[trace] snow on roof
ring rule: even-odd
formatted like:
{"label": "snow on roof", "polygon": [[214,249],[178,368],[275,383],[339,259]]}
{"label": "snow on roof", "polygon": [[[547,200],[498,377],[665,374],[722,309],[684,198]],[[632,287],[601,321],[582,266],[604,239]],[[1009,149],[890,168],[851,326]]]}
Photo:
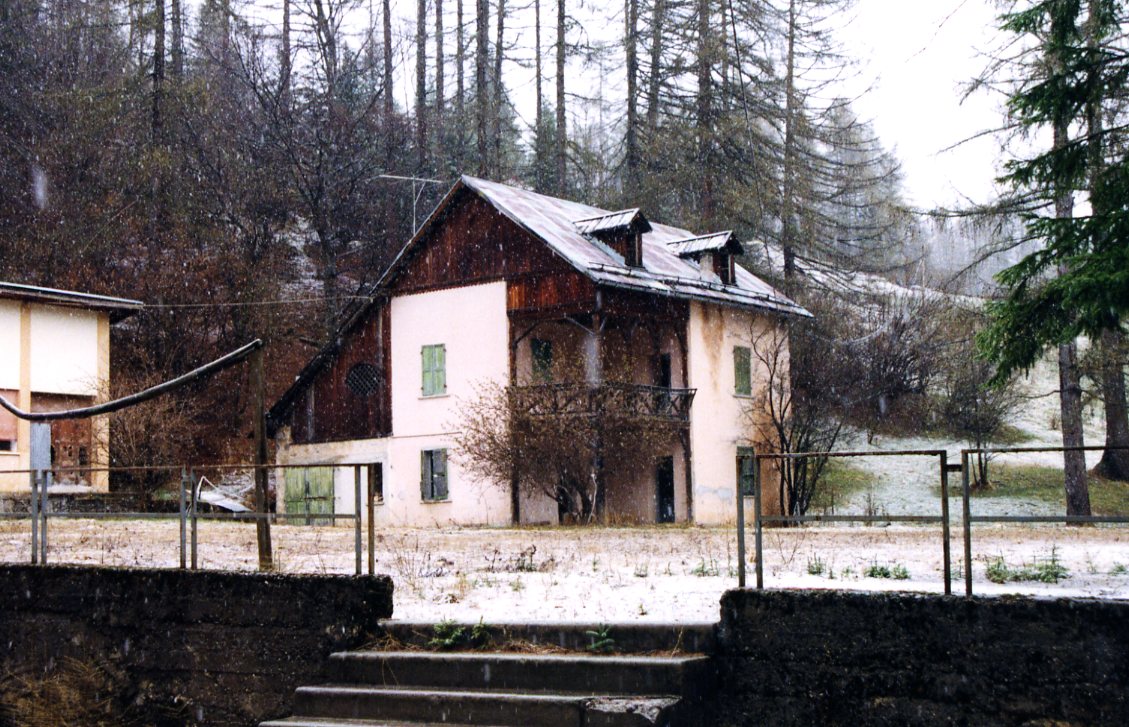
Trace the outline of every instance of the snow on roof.
{"label": "snow on roof", "polygon": [[142,301],[51,288],[0,281],[0,298],[23,300],[32,300],[48,304],[85,308],[93,310],[111,311],[111,317],[116,321],[121,319],[144,307]]}
{"label": "snow on roof", "polygon": [[630,268],[587,238],[578,230],[576,222],[610,217],[629,212],[614,213],[577,202],[556,198],[498,183],[463,175],[460,182],[477,193],[514,222],[545,242],[558,254],[598,284],[673,297],[747,307],[755,307],[793,315],[810,316],[806,310],[740,266],[736,266],[736,278],[732,286],[703,280],[698,266],[691,261],[680,258],[670,244],[696,237],[691,231],[652,223],[650,231],[643,234],[643,267]]}
{"label": "snow on roof", "polygon": [[651,225],[641,213],[639,208],[633,208],[573,221],[578,232],[585,235],[593,235],[629,227],[636,224],[641,232],[651,231]]}
{"label": "snow on roof", "polygon": [[719,251],[734,247],[739,250],[741,245],[734,237],[732,231],[724,231],[726,232],[714,233],[666,243],[679,257],[684,257],[696,255],[705,252]]}

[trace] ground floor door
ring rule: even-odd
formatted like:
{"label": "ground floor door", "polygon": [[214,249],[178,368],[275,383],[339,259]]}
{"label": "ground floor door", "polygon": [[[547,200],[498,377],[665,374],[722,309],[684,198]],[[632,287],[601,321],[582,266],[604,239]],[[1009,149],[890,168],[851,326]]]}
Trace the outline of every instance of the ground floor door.
{"label": "ground floor door", "polygon": [[675,523],[675,494],[674,471],[674,457],[664,457],[658,461],[656,473],[657,523]]}
{"label": "ground floor door", "polygon": [[297,524],[323,525],[331,523],[331,518],[303,517],[323,514],[329,517],[334,512],[335,500],[333,467],[286,468],[284,497],[286,514]]}

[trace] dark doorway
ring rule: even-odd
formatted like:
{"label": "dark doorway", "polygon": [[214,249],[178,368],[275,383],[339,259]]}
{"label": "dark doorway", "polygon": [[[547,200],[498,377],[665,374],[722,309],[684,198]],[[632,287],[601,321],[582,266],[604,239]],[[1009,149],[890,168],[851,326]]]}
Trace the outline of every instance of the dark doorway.
{"label": "dark doorway", "polygon": [[671,388],[672,382],[672,362],[670,353],[663,353],[658,357],[656,376],[656,385],[665,388]]}
{"label": "dark doorway", "polygon": [[673,457],[664,457],[659,460],[656,469],[657,522],[662,523],[675,523],[675,504],[674,461]]}

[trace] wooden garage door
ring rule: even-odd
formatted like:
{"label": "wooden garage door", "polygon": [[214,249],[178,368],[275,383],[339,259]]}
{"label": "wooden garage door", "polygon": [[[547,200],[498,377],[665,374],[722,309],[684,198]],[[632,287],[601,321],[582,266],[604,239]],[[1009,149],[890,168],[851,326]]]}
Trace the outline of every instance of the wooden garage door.
{"label": "wooden garage door", "polygon": [[[288,515],[316,515],[320,514],[331,515],[334,510],[334,480],[332,467],[305,467],[287,469],[285,477],[285,510]],[[294,524],[324,525],[331,523],[331,518],[291,519]]]}

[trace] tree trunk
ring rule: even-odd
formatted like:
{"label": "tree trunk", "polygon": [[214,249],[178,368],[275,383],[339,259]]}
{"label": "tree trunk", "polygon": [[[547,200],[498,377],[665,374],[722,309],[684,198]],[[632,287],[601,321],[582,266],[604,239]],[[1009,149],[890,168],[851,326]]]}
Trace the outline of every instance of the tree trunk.
{"label": "tree trunk", "polygon": [[393,88],[392,53],[393,55],[391,23],[390,0],[383,0],[382,12],[383,32],[383,101],[385,120],[385,134],[389,149],[393,148],[393,143],[391,131],[391,124],[394,111],[393,94]]}
{"label": "tree trunk", "polygon": [[627,83],[627,102],[625,140],[626,198],[630,201],[637,193],[639,184],[638,175],[639,158],[638,137],[638,69],[637,48],[638,26],[638,0],[627,0],[626,12],[625,47]]}
{"label": "tree trunk", "polygon": [[556,83],[556,143],[555,156],[556,160],[555,171],[556,192],[563,196],[567,195],[567,150],[568,138],[566,124],[565,88],[566,28],[566,17],[565,0],[557,0]]}
{"label": "tree trunk", "polygon": [[[1127,404],[1123,357],[1123,336],[1118,329],[1105,329],[1100,337],[1101,369],[1101,385],[1106,427],[1105,450],[1094,471],[1100,476],[1121,481],[1129,481],[1129,449],[1116,449],[1120,447],[1129,447],[1129,408]],[[1107,216],[1105,197],[1101,189],[1105,170],[1103,136],[1102,106],[1104,90],[1101,84],[1095,84],[1086,109],[1088,145],[1088,166],[1091,209],[1095,217]],[[1098,33],[1100,22],[1095,5],[1091,2],[1086,27],[1087,49],[1096,67],[1099,63],[1101,51]]]}
{"label": "tree trunk", "polygon": [[487,85],[489,6],[489,0],[477,0],[476,9],[476,54],[475,59],[476,142],[478,158],[478,176],[488,177],[490,171],[488,162],[489,150],[488,138],[489,130],[489,91]]}
{"label": "tree trunk", "polygon": [[697,29],[698,39],[697,58],[697,103],[698,163],[702,181],[700,196],[700,207],[701,223],[704,228],[712,231],[715,217],[714,182],[714,172],[712,161],[712,151],[713,135],[715,131],[713,121],[713,91],[712,84],[713,46],[710,22],[711,14],[711,0],[697,0]]}
{"label": "tree trunk", "polygon": [[164,0],[155,0],[155,18],[153,59],[152,68],[152,88],[151,129],[153,141],[159,144],[163,135],[163,102],[165,71],[165,49],[166,29]]}
{"label": "tree trunk", "polygon": [[435,51],[436,55],[435,86],[435,100],[434,131],[436,168],[440,157],[446,157],[446,142],[444,133],[445,125],[444,112],[445,78],[444,67],[445,63],[443,13],[443,0],[435,0]]}
{"label": "tree trunk", "polygon": [[1102,359],[1101,370],[1101,385],[1105,412],[1106,434],[1105,443],[1106,449],[1095,468],[1095,473],[1101,477],[1129,482],[1129,449],[1114,449],[1118,447],[1129,447],[1129,407],[1127,403],[1123,354],[1124,348],[1123,335],[1118,331],[1106,329],[1101,336]]}
{"label": "tree trunk", "polygon": [[292,58],[291,53],[291,19],[290,15],[291,7],[290,0],[283,0],[283,11],[280,66],[280,93],[283,108],[288,108],[291,89]]}
{"label": "tree trunk", "polygon": [[504,32],[506,11],[505,0],[498,0],[496,41],[492,85],[493,96],[491,105],[492,169],[499,175],[502,167],[501,152],[501,142],[502,138],[501,121],[503,106],[503,89],[502,74],[504,55]]}
{"label": "tree trunk", "polygon": [[428,140],[426,97],[426,75],[427,5],[426,0],[418,0],[417,7],[416,42],[416,118],[417,170],[419,174],[426,173]]}
{"label": "tree trunk", "polygon": [[465,157],[465,149],[466,137],[464,132],[465,114],[465,44],[464,21],[464,0],[457,0],[456,8],[457,16],[456,53],[456,91],[455,106],[457,122],[455,126],[457,141],[455,153],[457,171],[462,174]]}
{"label": "tree trunk", "polygon": [[795,83],[795,45],[797,32],[796,11],[796,0],[789,1],[785,74],[785,133],[783,155],[781,214],[781,243],[784,265],[783,273],[786,282],[794,281],[796,271],[795,254],[796,237],[795,212],[795,189],[797,169],[797,147],[795,128],[796,115],[799,111]]}
{"label": "tree trunk", "polygon": [[660,103],[661,75],[659,71],[662,59],[663,45],[663,29],[665,21],[665,0],[654,0],[652,23],[652,42],[650,50],[650,72],[648,90],[647,127],[649,134],[654,134],[658,125],[658,115]]}
{"label": "tree trunk", "polygon": [[183,78],[184,66],[184,24],[181,5],[181,0],[171,0],[170,8],[171,12],[172,38],[171,56],[172,64],[171,72],[174,79],[178,81]]}
{"label": "tree trunk", "polygon": [[[1082,391],[1077,361],[1077,349],[1075,341],[1059,345],[1060,410],[1063,446],[1069,448],[1084,446],[1082,415]],[[1091,514],[1084,451],[1065,451],[1064,456],[1064,486],[1068,516],[1087,516]],[[1055,190],[1055,216],[1060,219],[1067,219],[1073,216],[1073,199],[1071,190],[1061,186]],[[1065,118],[1055,121],[1053,129],[1053,148],[1058,151],[1069,144],[1069,122]],[[1055,26],[1060,21],[1055,17],[1052,22],[1051,34],[1057,38],[1059,34]],[[1061,65],[1062,60],[1052,55],[1047,61],[1055,65]]]}

